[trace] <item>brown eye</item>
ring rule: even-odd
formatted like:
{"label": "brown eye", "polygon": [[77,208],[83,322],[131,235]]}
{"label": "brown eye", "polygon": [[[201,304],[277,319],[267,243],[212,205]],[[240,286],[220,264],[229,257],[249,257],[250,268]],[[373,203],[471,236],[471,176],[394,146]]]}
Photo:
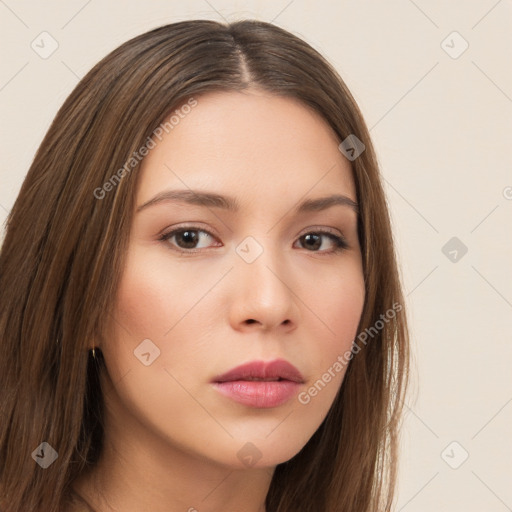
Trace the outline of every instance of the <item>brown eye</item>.
{"label": "brown eye", "polygon": [[[213,240],[215,238],[212,234],[205,230],[195,226],[189,226],[175,229],[161,236],[160,240],[166,243],[173,250],[180,252],[199,252],[200,249],[208,248],[208,245],[201,247],[197,245],[202,242],[208,244],[208,238]],[[327,254],[339,252],[348,248],[348,245],[343,237],[328,231],[314,231],[301,236],[298,240],[301,244],[301,246],[311,252],[327,253]],[[321,249],[324,245],[326,239],[330,240],[335,247],[332,249]]]}
{"label": "brown eye", "polygon": [[[337,252],[344,249],[348,248],[348,244],[346,243],[345,239],[340,236],[334,234],[330,232],[322,231],[318,231],[305,234],[299,238],[304,248],[309,249],[315,252]],[[319,250],[323,243],[322,238],[327,237],[333,242],[335,246],[334,250]]]}
{"label": "brown eye", "polygon": [[[163,235],[159,240],[171,242],[171,245],[177,246],[177,250],[183,250],[183,251],[199,249],[205,247],[198,247],[197,244],[206,238],[213,238],[213,235],[206,231],[195,227],[188,227],[184,228],[180,228]],[[173,242],[172,239],[176,239]]]}

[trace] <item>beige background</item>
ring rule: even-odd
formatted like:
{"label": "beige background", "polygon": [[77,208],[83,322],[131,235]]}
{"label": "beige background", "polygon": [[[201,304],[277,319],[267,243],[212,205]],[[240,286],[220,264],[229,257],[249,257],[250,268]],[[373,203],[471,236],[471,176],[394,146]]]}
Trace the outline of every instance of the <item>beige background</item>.
{"label": "beige background", "polygon": [[[228,19],[251,17],[277,23],[307,40],[333,62],[356,97],[371,130],[384,175],[395,230],[413,332],[415,396],[409,396],[405,423],[397,510],[406,512],[447,511],[501,512],[512,509],[512,347],[512,157],[510,152],[512,128],[512,0],[477,0],[446,3],[439,0],[339,1],[288,0],[271,2],[221,0],[181,2],[174,0],[144,1],[86,0],[56,1],[0,0],[0,107],[1,111],[0,220],[3,224],[37,148],[59,106],[78,81],[103,55],[133,36],[163,24],[191,18]],[[49,36],[38,36],[45,30],[58,42],[58,49],[45,60],[30,47],[32,42],[51,49]],[[455,236],[455,245],[442,248]],[[461,244],[468,248],[462,256]]]}

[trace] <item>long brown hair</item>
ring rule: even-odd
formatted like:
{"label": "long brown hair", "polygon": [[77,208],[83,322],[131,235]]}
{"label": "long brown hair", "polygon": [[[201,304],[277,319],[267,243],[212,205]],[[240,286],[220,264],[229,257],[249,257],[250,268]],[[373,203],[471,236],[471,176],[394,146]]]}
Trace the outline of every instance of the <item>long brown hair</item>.
{"label": "long brown hair", "polygon": [[[410,360],[406,317],[387,207],[372,143],[360,110],[340,76],[321,55],[301,39],[269,23],[248,20],[225,24],[197,19],[163,26],[131,39],[100,61],[77,85],[58,112],[38,150],[6,223],[6,233],[0,256],[0,500],[2,512],[58,512],[70,501],[73,481],[96,462],[102,446],[102,396],[98,374],[105,369],[100,352],[93,359],[88,349],[107,331],[126,251],[133,210],[139,164],[131,159],[172,111],[190,98],[211,91],[237,91],[252,87],[299,100],[318,112],[343,142],[352,133],[365,144],[365,150],[351,163],[360,208],[358,226],[362,252],[366,297],[358,332],[373,328],[371,337],[351,359],[340,390],[324,422],[300,452],[276,468],[266,500],[267,512],[372,512],[391,509],[396,478],[397,440]],[[30,454],[44,441],[59,453],[55,462],[43,470]],[[396,313],[377,330],[374,324],[391,308]],[[104,187],[115,174],[119,177],[113,186]]]}

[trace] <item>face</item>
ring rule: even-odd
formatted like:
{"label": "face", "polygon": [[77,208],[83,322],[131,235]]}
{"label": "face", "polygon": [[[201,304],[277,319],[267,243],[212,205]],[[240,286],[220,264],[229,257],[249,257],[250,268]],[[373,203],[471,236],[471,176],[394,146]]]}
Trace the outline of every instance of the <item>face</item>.
{"label": "face", "polygon": [[[107,416],[126,432],[142,432],[166,450],[179,452],[230,467],[270,467],[290,459],[307,443],[327,414],[340,387],[346,367],[338,362],[354,341],[364,302],[364,285],[356,212],[350,203],[357,200],[350,164],[338,150],[339,141],[324,120],[301,103],[254,90],[241,93],[209,93],[195,98],[198,103],[161,136],[142,163],[126,262],[117,296],[112,332],[101,346],[112,391],[107,398]],[[309,202],[334,195],[342,196],[331,202]],[[189,202],[191,189],[198,194]],[[243,364],[244,368],[228,373]]]}

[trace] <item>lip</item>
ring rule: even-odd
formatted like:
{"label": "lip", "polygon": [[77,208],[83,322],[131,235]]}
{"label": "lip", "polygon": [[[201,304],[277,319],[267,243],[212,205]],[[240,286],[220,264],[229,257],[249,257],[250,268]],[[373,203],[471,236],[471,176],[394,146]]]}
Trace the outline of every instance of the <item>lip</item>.
{"label": "lip", "polygon": [[297,393],[304,379],[299,370],[290,363],[282,359],[269,362],[261,361],[254,361],[236,367],[223,374],[216,377],[212,380],[212,384],[219,392],[235,401],[251,407],[262,408],[269,408],[276,407],[285,403]]}

